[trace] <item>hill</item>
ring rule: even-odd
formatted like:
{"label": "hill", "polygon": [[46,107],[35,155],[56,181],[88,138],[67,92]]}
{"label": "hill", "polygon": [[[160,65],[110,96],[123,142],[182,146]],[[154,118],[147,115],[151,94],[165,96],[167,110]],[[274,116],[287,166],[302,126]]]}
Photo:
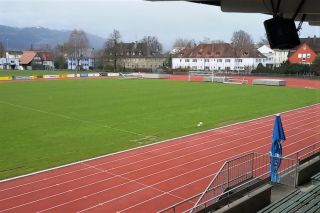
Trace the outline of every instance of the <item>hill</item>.
{"label": "hill", "polygon": [[[8,38],[8,45],[10,50],[23,50],[30,49],[31,45],[35,48],[39,48],[49,46],[53,47],[57,44],[62,43],[68,40],[71,30],[54,30],[42,27],[35,27],[19,28],[1,25],[0,26],[0,43],[1,41],[6,48]],[[98,36],[92,34],[86,33],[91,47],[97,49],[103,48],[104,39]]]}

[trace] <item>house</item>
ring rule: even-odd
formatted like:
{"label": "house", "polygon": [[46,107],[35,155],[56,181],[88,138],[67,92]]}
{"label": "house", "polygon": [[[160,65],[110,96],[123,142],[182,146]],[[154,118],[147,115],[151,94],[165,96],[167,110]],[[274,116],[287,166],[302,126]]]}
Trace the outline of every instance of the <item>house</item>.
{"label": "house", "polygon": [[54,55],[51,53],[49,52],[39,51],[37,52],[40,57],[42,61],[42,64],[45,70],[54,70]]}
{"label": "house", "polygon": [[310,38],[302,38],[301,40],[302,44],[295,49],[290,52],[289,58],[289,62],[293,64],[299,63],[300,64],[311,64],[320,53],[320,38],[317,38],[315,35],[313,38],[309,37]]}
{"label": "house", "polygon": [[269,45],[264,45],[259,48],[258,47],[258,51],[267,57],[266,67],[272,68],[275,67],[279,67],[280,65],[288,60],[289,50],[271,49]]}
{"label": "house", "polygon": [[[118,49],[119,49],[118,58],[119,58],[118,62],[122,69],[127,70],[150,70],[154,72],[163,67],[167,57],[160,53],[160,51],[155,49],[149,48],[147,44],[143,43],[135,42],[131,42],[133,43],[120,43]],[[112,53],[106,53],[111,56],[112,56]],[[112,62],[112,58],[108,62]]]}
{"label": "house", "polygon": [[315,37],[301,38],[301,43],[306,43],[318,56],[320,53],[320,37],[314,36]]}
{"label": "house", "polygon": [[95,67],[94,49],[87,49],[83,51],[82,50],[80,54],[78,53],[74,53],[67,57],[67,62],[69,71],[70,70],[89,70]]}
{"label": "house", "polygon": [[246,72],[250,72],[258,66],[258,64],[262,64],[265,66],[267,62],[267,57],[266,57],[254,48],[242,49],[237,48],[227,43],[216,43],[214,44],[201,44],[193,48],[184,49],[172,58],[172,69],[184,69],[196,71],[200,71],[204,70],[211,71],[229,71]]}
{"label": "house", "polygon": [[32,51],[23,51],[23,53],[20,59],[20,67],[21,65],[24,70],[42,70],[47,69],[53,70],[54,68],[53,56],[50,52]]}
{"label": "house", "polygon": [[307,43],[302,43],[298,48],[289,58],[289,62],[292,64],[298,64],[296,63],[303,64],[308,64],[310,65],[314,61],[317,56],[317,55],[311,48]]}
{"label": "house", "polygon": [[22,52],[20,51],[9,51],[5,53],[5,58],[1,58],[0,61],[0,69],[14,70],[21,69],[19,62],[20,59],[22,55]]}

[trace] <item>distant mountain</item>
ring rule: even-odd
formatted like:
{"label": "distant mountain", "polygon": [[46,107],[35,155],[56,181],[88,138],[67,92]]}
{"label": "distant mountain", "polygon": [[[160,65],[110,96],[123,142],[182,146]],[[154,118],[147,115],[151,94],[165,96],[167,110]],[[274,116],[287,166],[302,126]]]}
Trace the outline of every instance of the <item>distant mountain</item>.
{"label": "distant mountain", "polygon": [[[47,28],[39,27],[18,28],[0,25],[0,42],[2,42],[5,48],[7,45],[7,38],[8,40],[8,45],[10,50],[28,50],[32,45],[34,49],[44,47],[48,45],[53,47],[57,44],[66,42],[69,38],[71,30],[66,31],[60,30],[52,30]],[[86,33],[91,47],[97,49],[101,49],[103,46],[105,40],[98,36],[92,34]]]}

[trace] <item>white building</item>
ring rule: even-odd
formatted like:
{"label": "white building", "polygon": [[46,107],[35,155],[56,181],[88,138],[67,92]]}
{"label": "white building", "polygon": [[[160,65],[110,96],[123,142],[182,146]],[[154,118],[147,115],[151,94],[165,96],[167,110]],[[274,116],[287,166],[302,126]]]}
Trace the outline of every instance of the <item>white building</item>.
{"label": "white building", "polygon": [[267,57],[267,62],[266,66],[270,67],[270,68],[274,67],[278,67],[283,63],[287,61],[288,59],[289,50],[287,50],[271,49],[268,45],[264,45],[259,48],[258,47],[258,51]]}
{"label": "white building", "polygon": [[200,71],[202,70],[219,71],[231,71],[246,72],[250,72],[254,69],[260,64],[266,65],[267,58],[256,50],[255,49],[243,50],[238,49],[229,44],[225,43],[221,43],[219,44],[201,44],[193,48],[183,50],[174,57],[172,59],[172,69],[179,69],[196,70]]}
{"label": "white building", "polygon": [[68,57],[67,56],[68,69],[71,70],[89,70],[95,67],[94,49],[88,49],[79,54],[73,54]]}
{"label": "white building", "polygon": [[19,61],[21,57],[22,53],[21,51],[9,51],[5,53],[5,58],[1,58],[0,61],[0,69],[5,69],[10,70],[21,69],[20,64],[19,66]]}

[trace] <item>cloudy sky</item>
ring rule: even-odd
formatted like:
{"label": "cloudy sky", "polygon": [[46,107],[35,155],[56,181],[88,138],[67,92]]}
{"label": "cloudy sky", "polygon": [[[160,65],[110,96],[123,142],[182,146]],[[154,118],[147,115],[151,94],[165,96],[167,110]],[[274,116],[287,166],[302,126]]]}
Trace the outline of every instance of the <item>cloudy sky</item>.
{"label": "cloudy sky", "polygon": [[[166,49],[170,48],[175,39],[180,37],[185,38],[193,38],[197,40],[201,40],[205,37],[222,40],[229,42],[233,31],[241,29],[247,31],[257,42],[264,34],[263,21],[271,17],[265,15],[257,14],[222,13],[218,7],[214,7],[191,3],[183,2],[148,2],[141,0],[0,0],[0,24],[18,27],[23,27],[40,26],[55,29],[63,29],[67,30],[77,28],[100,36],[106,38],[113,29],[117,29],[122,33],[123,40],[128,41],[138,40],[145,35],[156,35],[164,45]],[[307,36],[320,35],[320,27],[311,27],[304,23],[301,36]]]}

